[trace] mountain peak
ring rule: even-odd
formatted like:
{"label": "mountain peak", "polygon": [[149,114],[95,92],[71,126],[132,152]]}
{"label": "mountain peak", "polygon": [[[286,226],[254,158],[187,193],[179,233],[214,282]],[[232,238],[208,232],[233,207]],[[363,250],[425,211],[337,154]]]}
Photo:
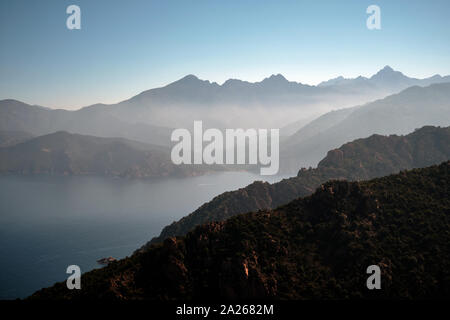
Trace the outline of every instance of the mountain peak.
{"label": "mountain peak", "polygon": [[169,84],[168,87],[177,87],[192,86],[211,85],[217,85],[214,81],[214,84],[207,80],[202,80],[200,79],[196,76],[192,74],[189,74],[176,81]]}
{"label": "mountain peak", "polygon": [[284,81],[289,81],[281,74],[273,74],[267,79],[271,80]]}
{"label": "mountain peak", "polygon": [[371,77],[372,80],[381,80],[383,79],[400,80],[404,78],[407,78],[404,74],[391,68],[390,66],[386,65],[383,69],[379,70],[376,74]]}
{"label": "mountain peak", "polygon": [[272,74],[270,77],[266,78],[261,82],[263,83],[285,83],[289,82],[283,75],[279,74]]}
{"label": "mountain peak", "polygon": [[388,72],[394,72],[394,70],[388,65],[387,65],[381,70],[379,71]]}
{"label": "mountain peak", "polygon": [[397,71],[396,71],[388,65],[386,65],[383,69],[379,70],[374,76],[381,75],[398,74],[402,74],[401,72]]}
{"label": "mountain peak", "polygon": [[200,79],[196,76],[192,74],[189,74],[185,76],[176,82],[186,82],[199,81]]}

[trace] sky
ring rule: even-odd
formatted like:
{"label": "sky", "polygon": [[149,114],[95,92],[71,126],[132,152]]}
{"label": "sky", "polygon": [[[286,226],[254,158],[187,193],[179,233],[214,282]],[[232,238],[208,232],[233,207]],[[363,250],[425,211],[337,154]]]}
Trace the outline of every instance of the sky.
{"label": "sky", "polygon": [[[0,0],[0,99],[13,99],[53,108],[75,109],[95,103],[115,103],[129,98],[145,90],[165,85],[191,73],[202,79],[222,83],[230,77],[255,82],[271,75],[281,73],[289,80],[310,84],[315,84],[341,75],[345,77],[370,76],[387,65],[412,77],[424,78],[437,74],[450,75],[450,0],[369,0],[332,0],[328,1],[274,0],[132,0],[126,1],[82,0],[54,0],[48,1]],[[374,4],[381,8],[381,30],[370,30],[366,27],[367,7]],[[66,8],[73,4],[81,8],[81,30],[68,30]]]}

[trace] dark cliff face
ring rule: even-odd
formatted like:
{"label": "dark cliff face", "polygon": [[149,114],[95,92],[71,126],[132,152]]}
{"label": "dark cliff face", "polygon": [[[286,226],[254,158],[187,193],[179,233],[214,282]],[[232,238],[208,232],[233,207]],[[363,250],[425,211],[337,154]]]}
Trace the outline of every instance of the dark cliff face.
{"label": "dark cliff face", "polygon": [[369,179],[399,172],[401,170],[429,166],[450,159],[450,127],[442,128],[427,126],[405,136],[386,136],[376,135],[344,144],[341,148],[329,151],[327,156],[319,164],[317,169],[301,169],[296,177],[272,184],[260,182],[255,182],[244,188],[234,191],[221,194],[189,215],[163,229],[159,237],[154,238],[149,244],[160,242],[169,237],[183,235],[199,224],[214,221],[221,221],[238,214],[265,209],[272,209],[300,197],[310,195],[321,184],[332,179],[360,180]]}
{"label": "dark cliff face", "polygon": [[[332,181],[320,186],[313,195],[295,200],[275,210],[250,213],[237,216],[226,221],[199,226],[184,237],[168,239],[121,261],[111,263],[108,267],[90,272],[82,276],[82,290],[67,290],[64,283],[36,292],[31,299],[228,299],[251,298],[297,299],[398,298],[450,298],[450,161],[437,166],[409,171],[365,182]],[[380,266],[382,290],[367,290],[367,267],[374,264]]]}

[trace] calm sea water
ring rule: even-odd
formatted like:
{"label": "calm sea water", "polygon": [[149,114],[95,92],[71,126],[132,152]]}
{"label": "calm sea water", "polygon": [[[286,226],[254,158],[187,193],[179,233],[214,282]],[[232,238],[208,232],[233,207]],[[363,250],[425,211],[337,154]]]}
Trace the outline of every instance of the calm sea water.
{"label": "calm sea water", "polygon": [[[36,177],[8,176],[0,177],[0,299],[10,299],[27,296],[40,288],[49,286],[56,282],[65,280],[67,276],[65,272],[68,265],[75,264],[84,272],[101,267],[96,261],[101,258],[111,256],[119,259],[127,256],[160,232],[164,226],[190,213],[204,203],[222,192],[236,189],[247,185],[255,180],[262,180],[261,176],[243,172],[226,172],[192,178],[159,180],[155,181],[135,181],[95,177]],[[282,177],[263,177],[270,182],[279,181]]]}

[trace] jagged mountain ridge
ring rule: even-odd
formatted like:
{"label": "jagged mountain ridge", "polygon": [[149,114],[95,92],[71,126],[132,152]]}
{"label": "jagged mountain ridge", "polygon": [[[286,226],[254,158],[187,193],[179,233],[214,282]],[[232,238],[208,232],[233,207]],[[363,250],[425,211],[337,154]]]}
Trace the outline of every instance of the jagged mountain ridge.
{"label": "jagged mountain ridge", "polygon": [[[136,118],[157,120],[156,124],[165,126],[178,127],[188,126],[196,119],[203,119],[208,125],[221,128],[248,127],[278,128],[283,127],[295,119],[302,120],[335,109],[352,106],[382,98],[391,94],[396,93],[413,85],[426,86],[433,83],[450,82],[450,76],[442,77],[438,75],[424,79],[410,78],[387,66],[370,78],[360,78],[346,80],[346,85],[341,84],[312,86],[288,80],[281,74],[273,75],[259,82],[249,82],[230,78],[221,85],[189,75],[164,87],[144,91],[138,95],[111,107],[111,112],[119,118],[131,120]],[[191,114],[184,114],[183,109],[191,110]],[[168,118],[161,108],[170,113]],[[263,113],[269,114],[264,117]]]}
{"label": "jagged mountain ridge", "polygon": [[341,76],[322,82],[317,86],[322,87],[337,86],[362,85],[377,85],[394,87],[398,90],[400,88],[404,88],[416,85],[426,86],[440,82],[450,82],[450,77],[448,76],[435,75],[424,79],[413,78],[406,76],[399,71],[396,71],[389,66],[385,66],[385,67],[369,78],[360,76],[356,78],[345,78]]}
{"label": "jagged mountain ridge", "polygon": [[[260,128],[281,128],[297,120],[300,126],[306,120],[332,110],[357,105],[385,97],[413,85],[425,86],[430,84],[450,81],[450,76],[442,77],[437,75],[426,79],[415,79],[404,76],[397,77],[398,72],[386,67],[371,78],[364,78],[364,86],[360,85],[360,78],[348,80],[346,85],[339,84],[312,86],[290,81],[280,75],[273,75],[259,82],[252,83],[231,78],[221,85],[189,75],[164,87],[147,90],[131,98],[116,104],[95,104],[75,111],[57,110],[28,105],[11,99],[0,101],[0,130],[29,132],[34,135],[41,135],[63,130],[68,132],[106,137],[120,137],[152,144],[170,145],[170,128],[191,127],[194,120],[203,120],[206,127],[223,128],[255,127]],[[296,131],[291,127],[288,132]]]}

